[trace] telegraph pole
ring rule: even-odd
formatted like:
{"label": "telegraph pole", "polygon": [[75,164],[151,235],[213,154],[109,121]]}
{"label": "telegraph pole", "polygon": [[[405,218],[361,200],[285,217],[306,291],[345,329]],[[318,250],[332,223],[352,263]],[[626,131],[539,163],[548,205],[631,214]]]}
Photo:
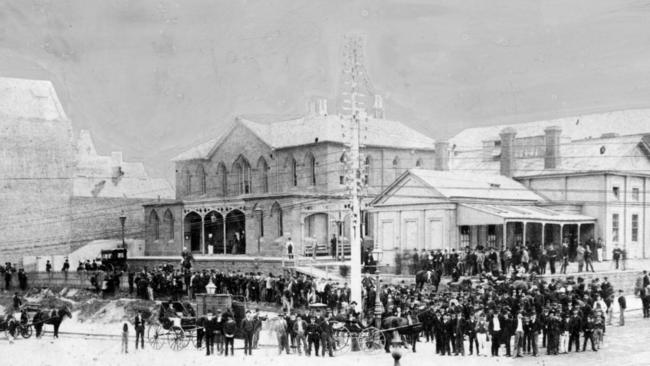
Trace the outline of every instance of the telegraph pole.
{"label": "telegraph pole", "polygon": [[347,75],[346,88],[350,91],[344,103],[350,105],[342,108],[349,111],[351,115],[343,120],[344,124],[349,123],[350,132],[349,137],[350,157],[347,178],[348,187],[350,191],[350,207],[351,211],[349,236],[351,248],[350,280],[351,297],[350,301],[355,301],[359,307],[363,305],[362,297],[361,270],[361,222],[359,193],[362,183],[362,179],[360,167],[360,148],[361,122],[367,118],[361,99],[365,96],[358,91],[365,85],[362,85],[367,78],[365,74],[360,51],[360,39],[353,36],[348,40],[344,71]]}

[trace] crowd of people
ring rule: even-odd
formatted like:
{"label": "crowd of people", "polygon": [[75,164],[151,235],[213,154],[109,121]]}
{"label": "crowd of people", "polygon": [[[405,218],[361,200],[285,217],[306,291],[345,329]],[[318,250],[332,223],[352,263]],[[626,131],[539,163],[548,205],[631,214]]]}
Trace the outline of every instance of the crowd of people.
{"label": "crowd of people", "polygon": [[[502,272],[521,271],[527,273],[546,274],[567,274],[567,268],[573,263],[577,263],[577,273],[585,271],[595,272],[593,262],[603,260],[601,239],[596,240],[590,239],[583,243],[579,243],[566,237],[561,244],[550,244],[543,247],[538,244],[528,242],[524,244],[520,242],[511,248],[507,247],[503,249],[487,248],[480,245],[472,249],[468,246],[461,250],[428,250],[422,249],[404,250],[396,261],[400,267],[404,267],[408,273],[413,274],[420,270],[438,270],[442,275],[455,277],[466,276],[474,276],[487,271],[498,270]],[[616,269],[621,268],[621,261],[625,261],[625,252],[616,246],[612,252],[612,259]],[[364,255],[362,260],[371,271],[374,264],[372,257],[369,253]]]}

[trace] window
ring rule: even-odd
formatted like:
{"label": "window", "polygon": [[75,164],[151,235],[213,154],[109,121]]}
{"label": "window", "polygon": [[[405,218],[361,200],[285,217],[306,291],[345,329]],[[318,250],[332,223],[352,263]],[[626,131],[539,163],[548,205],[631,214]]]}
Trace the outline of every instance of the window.
{"label": "window", "polygon": [[[282,210],[280,206],[276,201],[272,206],[271,211],[271,213],[272,223],[274,220],[275,224],[276,233],[275,238],[279,237],[283,235],[283,217]],[[273,230],[273,226],[272,224],[272,228]]]}
{"label": "window", "polygon": [[400,173],[400,167],[399,157],[395,157],[392,162],[392,166],[394,174],[394,179],[398,178]]}
{"label": "window", "polygon": [[362,214],[363,222],[363,235],[367,237],[372,235],[371,224],[372,218],[370,213],[366,211],[362,211],[361,214]]}
{"label": "window", "polygon": [[258,171],[259,181],[260,192],[265,193],[269,192],[268,191],[268,165],[266,161],[262,156],[258,161],[257,167]]}
{"label": "window", "polygon": [[640,192],[639,188],[632,188],[632,199],[635,201],[639,201],[640,196]]}
{"label": "window", "polygon": [[190,193],[191,195],[191,175],[189,169],[186,168],[184,171],[185,189],[185,193],[189,195]]}
{"label": "window", "polygon": [[619,240],[619,214],[613,214],[612,217],[612,241],[614,242],[618,242]]}
{"label": "window", "polygon": [[200,165],[197,169],[197,173],[198,185],[199,185],[198,189],[198,193],[203,194],[207,193],[206,192],[206,182],[205,171],[202,165]]}
{"label": "window", "polygon": [[251,168],[246,158],[240,156],[233,165],[233,171],[237,184],[237,194],[247,194],[251,193]]}
{"label": "window", "polygon": [[633,214],[631,218],[631,240],[634,242],[638,242],[639,226],[639,215],[637,214]]}
{"label": "window", "polygon": [[417,168],[421,168],[423,164],[423,160],[421,158],[416,161],[416,166]]}
{"label": "window", "polygon": [[220,178],[221,190],[220,194],[223,196],[227,196],[228,192],[228,186],[227,171],[225,165],[226,164],[220,163],[217,170],[217,174]]}
{"label": "window", "polygon": [[470,245],[470,227],[468,226],[461,226],[460,229],[460,244],[461,248],[463,248]]}
{"label": "window", "polygon": [[305,158],[305,164],[307,176],[307,181],[308,181],[310,185],[316,185],[316,174],[315,167],[316,163],[315,158],[311,153],[308,153]]}
{"label": "window", "polygon": [[261,209],[259,212],[258,210],[259,216],[259,236],[262,237],[264,236],[264,217],[263,212]]}
{"label": "window", "polygon": [[339,160],[341,164],[340,163],[339,178],[339,184],[341,185],[345,185],[346,181],[345,176],[346,178],[347,167],[348,157],[346,153],[344,152],[341,156]]}
{"label": "window", "polygon": [[496,247],[496,225],[488,225],[487,228],[487,247]]}
{"label": "window", "polygon": [[149,222],[151,230],[151,235],[154,241],[155,240],[159,240],[160,238],[160,221],[156,211],[151,211]]}
{"label": "window", "polygon": [[297,163],[295,159],[293,158],[291,158],[291,170],[292,184],[294,187],[298,185],[297,168]]}
{"label": "window", "polygon": [[169,209],[165,212],[164,216],[164,220],[165,226],[167,230],[167,236],[168,240],[173,240],[174,238],[174,221],[173,216],[170,210]]}
{"label": "window", "polygon": [[615,186],[612,188],[612,192],[613,194],[616,199],[619,199],[620,192],[620,188],[617,186]]}

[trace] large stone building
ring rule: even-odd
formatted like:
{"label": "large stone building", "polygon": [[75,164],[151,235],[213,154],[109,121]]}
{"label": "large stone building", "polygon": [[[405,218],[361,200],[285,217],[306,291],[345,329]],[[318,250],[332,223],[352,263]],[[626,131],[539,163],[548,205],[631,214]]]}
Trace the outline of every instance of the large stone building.
{"label": "large stone building", "polygon": [[74,156],[74,141],[71,123],[60,104],[53,86],[49,81],[41,81],[6,78],[0,78],[0,208],[0,233],[0,260],[16,261],[24,254],[34,254],[45,251],[49,253],[65,253],[69,250],[70,226],[70,198],[73,192]]}
{"label": "large stone building", "polygon": [[[315,245],[326,246],[333,234],[344,239],[348,236],[349,216],[346,181],[348,162],[345,143],[346,123],[338,115],[328,115],[326,99],[315,102],[307,115],[287,117],[267,116],[239,116],[220,136],[181,154],[174,159],[176,166],[176,202],[145,204],[147,226],[146,251],[147,255],[178,255],[183,247],[195,253],[212,254],[244,254],[274,256],[282,254],[284,241],[290,236],[300,254]],[[366,185],[363,189],[364,204],[392,182],[406,169],[414,167],[435,168],[435,141],[398,122],[383,119],[381,111],[376,110],[367,125],[362,127],[362,161]],[[362,221],[362,233],[366,244],[372,244],[372,218],[364,210]]]}
{"label": "large stone building", "polygon": [[453,171],[468,172],[499,173],[515,179],[556,205],[568,205],[579,208],[578,212],[597,219],[593,236],[602,238],[605,244],[604,257],[611,256],[612,249],[618,247],[625,249],[629,257],[638,258],[650,255],[650,191],[650,110],[629,110],[553,120],[478,128],[464,130],[451,140],[454,145],[450,166]]}
{"label": "large stone building", "polygon": [[119,239],[121,235],[120,215],[127,215],[126,234],[128,238],[142,238],[142,204],[147,201],[173,197],[173,188],[167,181],[148,178],[141,163],[122,162],[121,153],[114,153],[110,156],[101,156],[97,154],[88,132],[82,131],[76,140],[71,122],[64,112],[51,81],[0,78],[0,207],[1,230],[0,243],[0,260],[18,262],[25,256],[35,257],[67,254],[88,242],[98,239]]}

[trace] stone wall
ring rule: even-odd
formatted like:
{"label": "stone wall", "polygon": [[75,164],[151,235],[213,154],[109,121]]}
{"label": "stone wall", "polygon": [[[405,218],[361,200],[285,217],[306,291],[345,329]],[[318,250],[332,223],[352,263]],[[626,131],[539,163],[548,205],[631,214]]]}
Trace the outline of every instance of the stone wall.
{"label": "stone wall", "polygon": [[144,225],[143,204],[152,201],[148,199],[114,198],[90,197],[72,197],[71,202],[72,211],[71,220],[71,252],[93,240],[106,239],[121,239],[121,224],[119,218],[123,212],[126,217],[125,228],[125,238],[140,239],[144,238]]}
{"label": "stone wall", "polygon": [[53,254],[66,253],[69,249],[70,223],[70,197],[72,193],[72,178],[74,166],[73,141],[71,125],[68,120],[43,120],[36,118],[22,118],[2,117],[0,121],[0,205],[0,233],[0,260],[18,262],[23,255],[35,255],[40,253]]}

